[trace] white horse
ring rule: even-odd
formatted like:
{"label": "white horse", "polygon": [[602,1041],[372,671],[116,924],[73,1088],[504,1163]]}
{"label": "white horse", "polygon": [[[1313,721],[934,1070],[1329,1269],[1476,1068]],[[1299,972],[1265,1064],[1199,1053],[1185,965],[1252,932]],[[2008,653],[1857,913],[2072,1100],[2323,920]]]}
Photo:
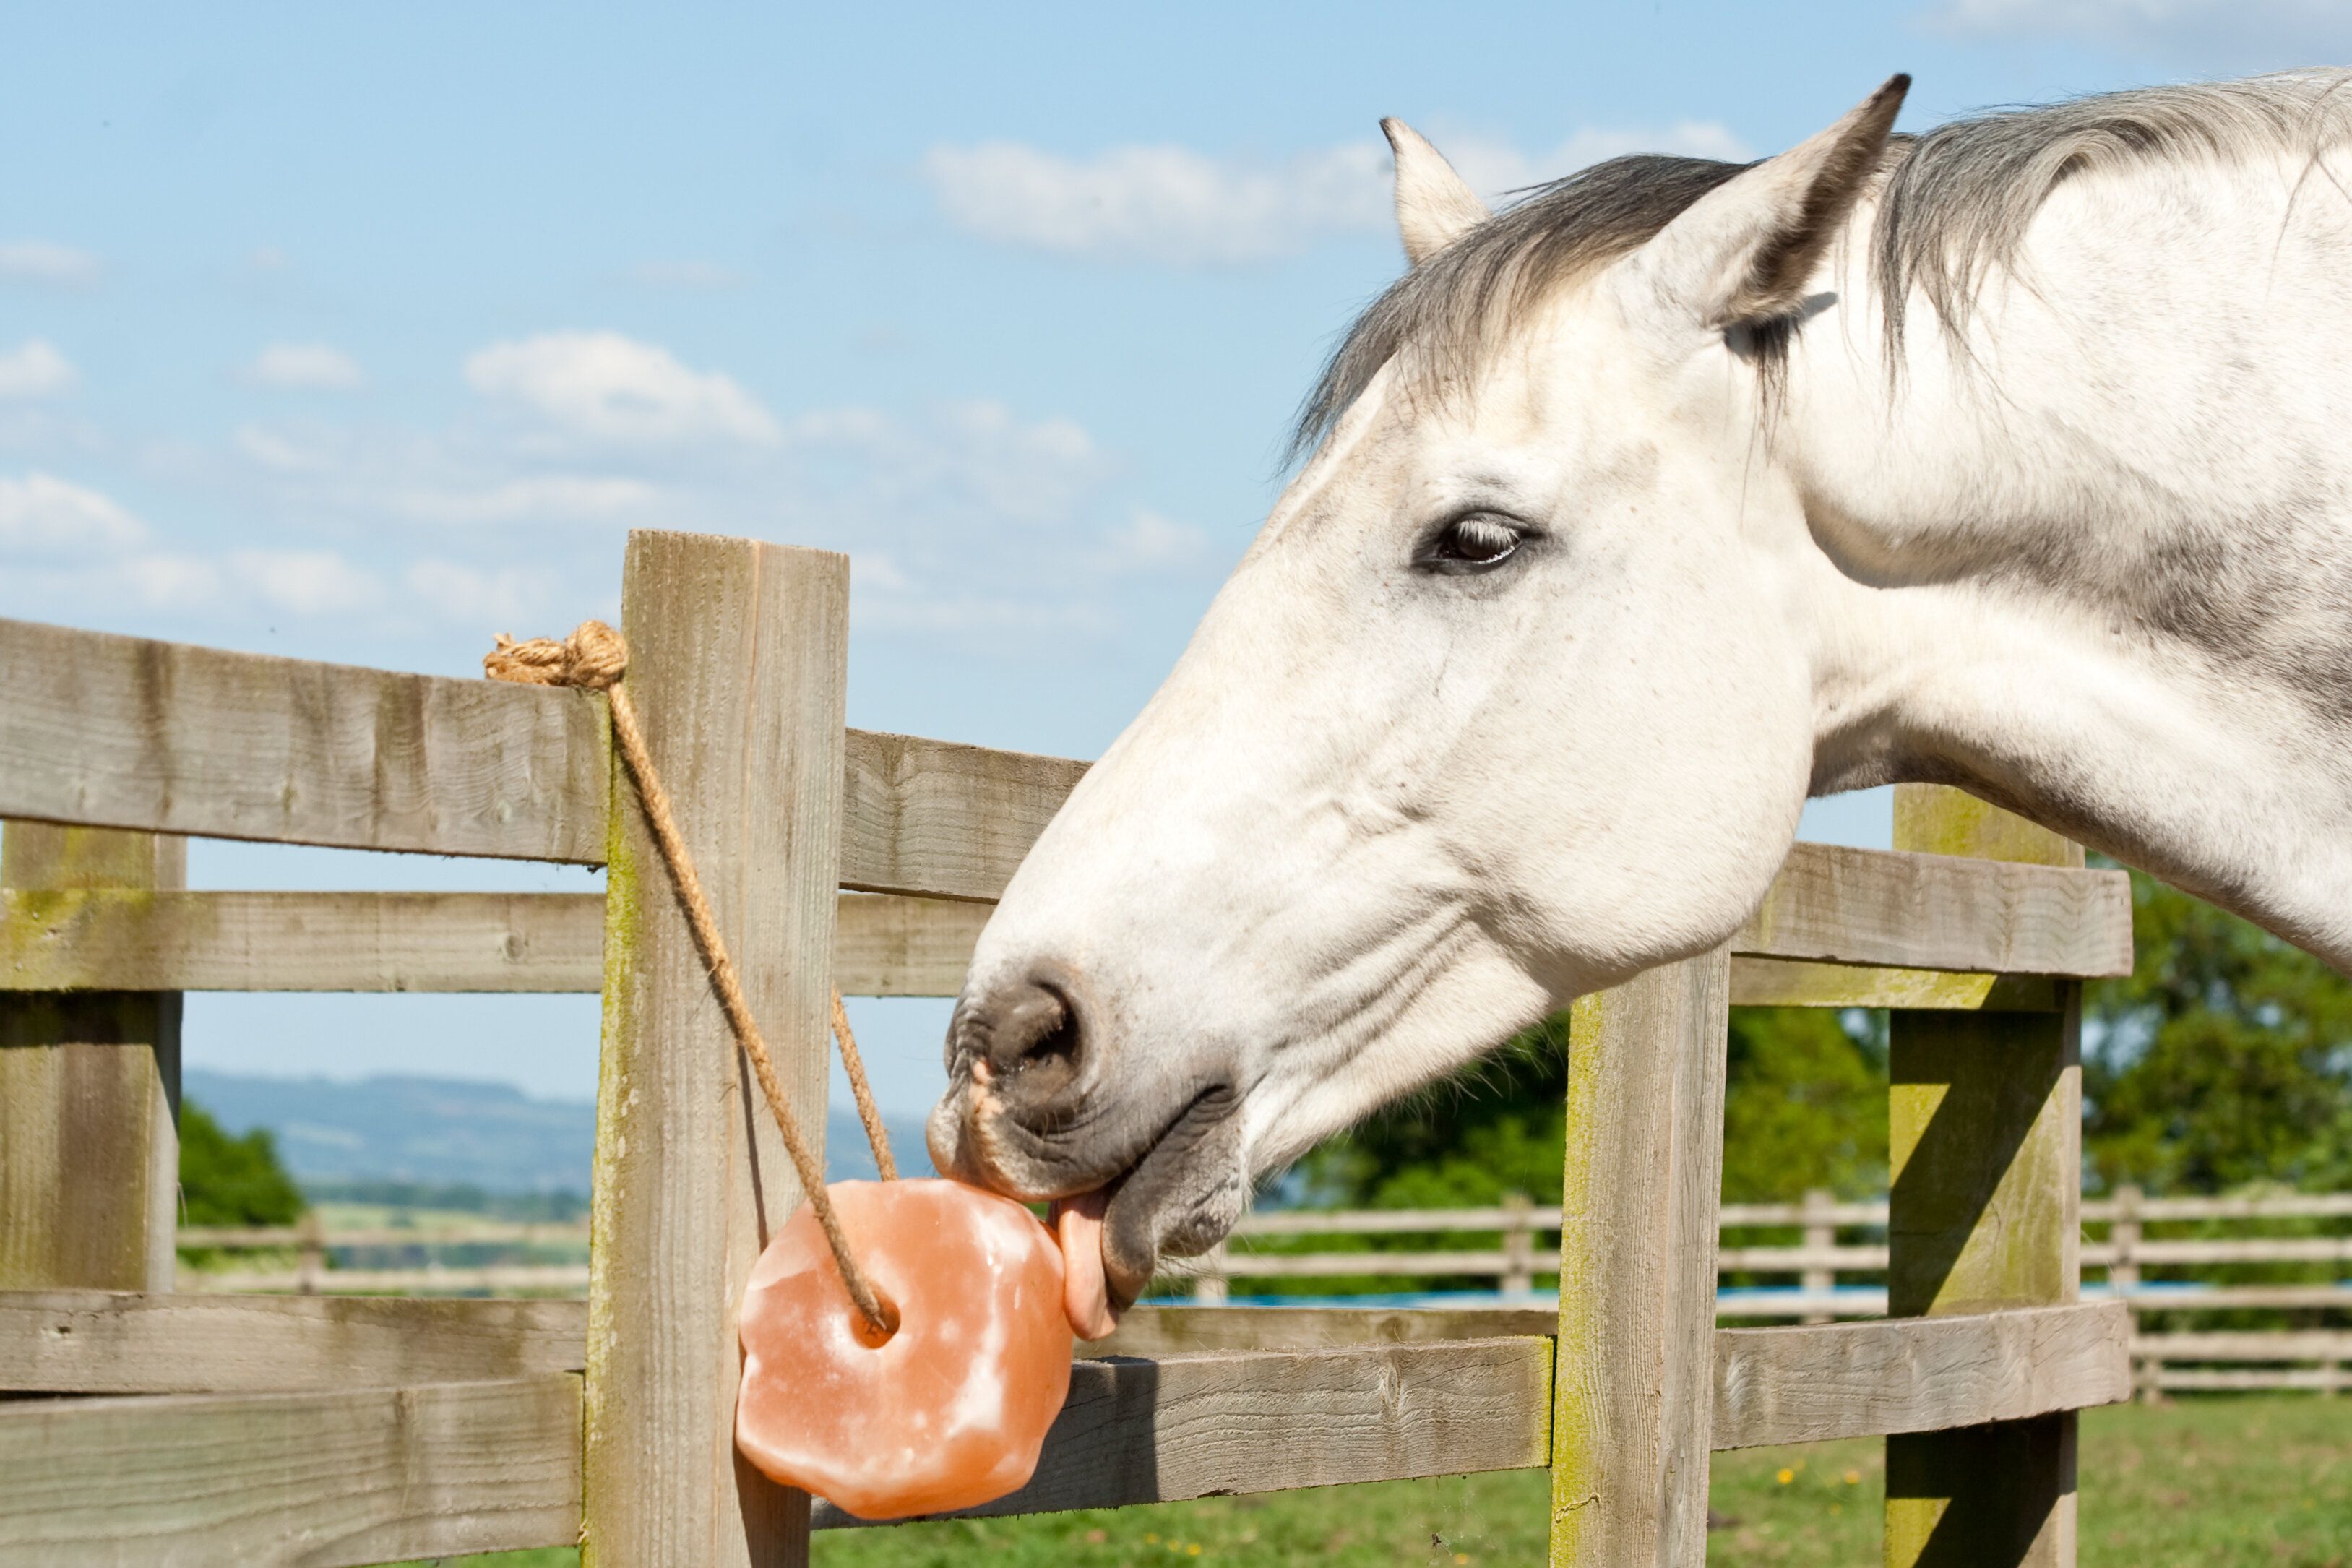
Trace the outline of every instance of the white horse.
{"label": "white horse", "polygon": [[1790,844],[1806,796],[1902,780],[1956,784],[2241,912],[2342,968],[2352,962],[2352,76],[2330,72],[2130,92],[1889,137],[1908,79],[1898,77],[1819,137],[1752,166],[1641,156],[1587,169],[1492,216],[1432,147],[1393,121],[1399,220],[1412,269],[1357,322],[1309,401],[1299,438],[1316,447],[1160,692],[1075,792],[1014,878],[981,941],[948,1039],[950,1088],[930,1124],[940,1167],[1024,1197],[1068,1200],[1074,1315],[1095,1331],[1149,1282],[1158,1256],[1212,1245],[1242,1213],[1255,1177],[1576,996],[1725,941],[1759,902]]}

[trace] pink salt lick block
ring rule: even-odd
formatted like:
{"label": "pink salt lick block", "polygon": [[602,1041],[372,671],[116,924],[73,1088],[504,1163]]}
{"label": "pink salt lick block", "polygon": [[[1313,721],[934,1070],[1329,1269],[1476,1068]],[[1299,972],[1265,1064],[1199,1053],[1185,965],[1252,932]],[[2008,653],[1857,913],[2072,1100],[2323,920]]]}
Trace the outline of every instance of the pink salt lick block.
{"label": "pink salt lick block", "polygon": [[770,1479],[810,1491],[866,1520],[882,1520],[973,1507],[1017,1489],[1033,1475],[1045,1436],[1067,1395],[1073,1338],[1064,1308],[1064,1262],[1052,1232],[1015,1202],[947,1180],[835,1183],[828,1189],[857,1262],[900,1315],[895,1334],[877,1336],[851,1300],[822,1230],[805,1204],[787,1220],[758,1260],[746,1288],[739,1323],[744,1363],[735,1427],[739,1449]]}

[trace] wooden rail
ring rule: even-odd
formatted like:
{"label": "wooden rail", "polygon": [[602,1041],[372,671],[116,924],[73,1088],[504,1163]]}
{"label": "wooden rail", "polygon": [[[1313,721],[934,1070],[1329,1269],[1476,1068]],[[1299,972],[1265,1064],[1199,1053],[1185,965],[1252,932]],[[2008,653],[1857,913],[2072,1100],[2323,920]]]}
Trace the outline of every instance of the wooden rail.
{"label": "wooden rail", "polygon": [[[0,890],[0,992],[127,990],[328,992],[595,992],[603,983],[603,895],[286,891],[59,892]],[[2119,929],[2128,940],[2127,910],[2106,885],[2042,884],[1979,877],[1978,863],[1935,864],[1935,859],[1797,845],[1782,879],[1799,887],[1822,879],[1826,862],[1883,890],[1912,879],[1926,886],[1981,879],[1973,950],[1961,946],[1948,923],[1922,922],[1916,931],[1862,922],[1821,938],[1822,919],[1794,932],[1743,932],[1733,948],[1732,998],[1740,1005],[1891,1005],[2029,1011],[2054,1005],[2048,975],[1979,973],[1799,960],[1739,947],[1840,946],[1842,935],[1872,951],[1910,951],[1910,956],[2113,967],[2095,948]],[[844,992],[855,995],[954,995],[986,915],[986,905],[957,899],[848,893],[838,900],[834,962]],[[2070,942],[2035,926],[2087,900],[2082,932]],[[961,862],[943,849],[929,858],[940,868]],[[939,806],[929,816],[947,821],[958,814]]]}
{"label": "wooden rail", "polygon": [[[188,891],[160,893],[0,889],[0,993],[90,990],[384,993],[596,993],[603,987],[605,911],[604,895],[389,892]],[[834,949],[835,972],[846,994],[857,995],[951,995],[957,991],[988,907],[968,902],[845,892],[838,898]]]}
{"label": "wooden rail", "polygon": [[573,1543],[582,1510],[580,1377],[562,1373],[522,1379],[277,1394],[67,1400],[0,1405],[0,1568],[75,1568],[131,1563],[234,1563],[251,1568],[323,1568]]}
{"label": "wooden rail", "polygon": [[[549,1544],[569,1540],[548,1522],[568,1506],[577,1520],[579,1304],[261,1301],[52,1293],[42,1302],[0,1298],[0,1382],[81,1394],[205,1382],[236,1394],[0,1407],[0,1564],[110,1561],[102,1542],[177,1532],[205,1547],[206,1561],[366,1563],[394,1554]],[[1143,1310],[1121,1330],[1137,1349],[1158,1320],[1169,1342],[1182,1341],[1181,1323],[1223,1319],[1281,1347],[1081,1363],[1036,1478],[1024,1491],[977,1512],[1048,1511],[1335,1483],[1540,1467],[1548,1461],[1552,1342],[1508,1331],[1548,1325],[1550,1314],[1462,1314],[1432,1325],[1421,1314]],[[1711,1446],[1717,1449],[1916,1429],[2106,1402],[2127,1394],[2126,1331],[2120,1309],[2103,1305],[1897,1325],[1845,1323],[1801,1331],[1720,1331],[1715,1335]],[[1476,1332],[1453,1341],[1390,1337],[1400,1315],[1421,1327]],[[422,1524],[461,1490],[473,1518]],[[468,1382],[417,1384],[424,1371],[467,1369]],[[417,1492],[389,1497],[379,1476],[404,1474]],[[389,1373],[409,1386],[353,1391],[353,1383]],[[860,1521],[820,1505],[820,1528]],[[136,1503],[128,1530],[103,1512]]]}

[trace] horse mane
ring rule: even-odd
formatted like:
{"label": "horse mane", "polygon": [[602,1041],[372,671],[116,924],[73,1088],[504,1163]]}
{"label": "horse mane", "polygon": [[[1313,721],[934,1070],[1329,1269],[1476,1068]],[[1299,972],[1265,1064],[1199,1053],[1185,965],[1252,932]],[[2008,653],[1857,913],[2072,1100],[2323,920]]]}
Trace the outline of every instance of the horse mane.
{"label": "horse mane", "polygon": [[[2352,132],[2352,71],[2326,68],[2218,83],[2146,88],[1979,115],[1890,141],[1867,205],[1874,209],[1870,268],[1882,304],[1890,365],[1899,361],[1912,293],[1922,294],[1948,334],[1961,334],[1987,278],[2012,266],[2032,219],[2060,184],[2083,174],[2187,162],[2235,163],[2285,152],[2312,159]],[[1653,153],[1614,158],[1534,188],[1407,273],[1367,308],[1340,340],[1301,407],[1289,448],[1291,461],[1315,447],[1384,364],[1407,354],[1412,383],[1423,389],[1463,384],[1499,337],[1550,294],[1637,248],[1703,196],[1753,164]],[[1794,322],[1756,333],[1755,351],[1769,362],[1784,353]]]}

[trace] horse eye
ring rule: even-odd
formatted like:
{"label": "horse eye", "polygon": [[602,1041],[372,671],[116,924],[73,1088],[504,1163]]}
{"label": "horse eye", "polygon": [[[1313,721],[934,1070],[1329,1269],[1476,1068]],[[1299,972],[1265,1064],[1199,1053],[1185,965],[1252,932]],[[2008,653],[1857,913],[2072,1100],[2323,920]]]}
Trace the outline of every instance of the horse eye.
{"label": "horse eye", "polygon": [[1424,562],[1434,570],[1457,572],[1473,571],[1497,566],[1516,552],[1526,536],[1522,530],[1490,513],[1474,513],[1453,520],[1437,533],[1425,552]]}

